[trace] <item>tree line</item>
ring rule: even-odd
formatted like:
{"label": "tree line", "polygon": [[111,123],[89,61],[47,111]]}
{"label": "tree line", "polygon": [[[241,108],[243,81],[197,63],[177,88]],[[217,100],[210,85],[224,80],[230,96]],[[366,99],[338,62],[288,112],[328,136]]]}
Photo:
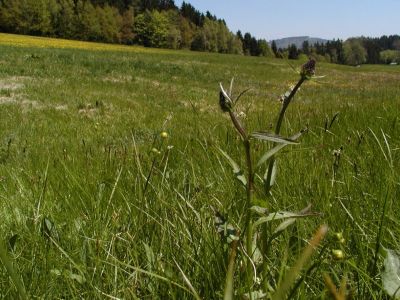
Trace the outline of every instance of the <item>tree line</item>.
{"label": "tree line", "polygon": [[202,51],[263,56],[273,55],[266,40],[260,40],[253,37],[248,32],[243,36],[240,32],[236,34],[232,33],[227,26],[226,22],[207,11],[205,14],[199,11],[189,3],[183,2],[181,7],[177,7],[173,0],[11,0],[0,0],[0,31],[4,32],[100,42],[125,44],[129,45],[136,44],[151,47],[178,49],[188,49]]}
{"label": "tree line", "polygon": [[288,46],[286,49],[278,49],[274,40],[271,45],[271,48],[275,56],[279,58],[286,57],[290,59],[297,59],[303,55],[315,57],[317,60],[340,64],[355,65],[359,65],[364,63],[373,64],[381,64],[400,63],[400,35],[393,35],[387,36],[385,35],[377,38],[364,37],[350,38],[345,41],[339,40],[332,40],[325,43],[317,43],[310,45],[308,41],[304,41],[300,48],[293,44]]}

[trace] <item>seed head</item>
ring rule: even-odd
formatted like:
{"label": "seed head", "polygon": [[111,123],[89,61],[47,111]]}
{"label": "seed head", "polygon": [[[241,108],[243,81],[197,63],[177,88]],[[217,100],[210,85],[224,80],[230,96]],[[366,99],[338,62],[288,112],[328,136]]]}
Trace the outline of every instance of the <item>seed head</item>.
{"label": "seed head", "polygon": [[301,73],[300,73],[302,77],[311,77],[315,75],[315,71],[316,63],[315,59],[311,58],[309,61],[302,65],[301,69]]}

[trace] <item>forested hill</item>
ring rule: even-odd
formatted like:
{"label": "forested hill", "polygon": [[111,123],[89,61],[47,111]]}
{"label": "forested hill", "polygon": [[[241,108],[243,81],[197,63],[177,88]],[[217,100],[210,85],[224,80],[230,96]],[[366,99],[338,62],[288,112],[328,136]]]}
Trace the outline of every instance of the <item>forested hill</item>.
{"label": "forested hill", "polygon": [[243,35],[240,31],[235,34],[230,31],[225,21],[208,12],[200,12],[190,4],[184,1],[180,8],[176,6],[173,0],[0,0],[0,31],[5,32],[91,41],[127,44],[137,44],[152,47],[179,49],[188,49],[202,51],[263,56],[273,55],[267,41],[263,39],[257,39],[249,33]]}

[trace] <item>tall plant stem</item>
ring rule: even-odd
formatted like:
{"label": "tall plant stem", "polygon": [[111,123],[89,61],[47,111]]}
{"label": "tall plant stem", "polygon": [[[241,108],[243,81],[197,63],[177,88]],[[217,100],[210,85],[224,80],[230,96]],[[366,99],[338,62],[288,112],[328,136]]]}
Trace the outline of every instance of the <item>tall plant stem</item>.
{"label": "tall plant stem", "polygon": [[253,233],[251,221],[251,211],[250,211],[254,189],[254,176],[252,164],[250,148],[250,144],[249,140],[245,140],[244,143],[248,173],[248,180],[246,190],[247,188],[246,215],[245,223],[246,235],[246,249],[248,256],[252,257],[253,252],[252,245]]}
{"label": "tall plant stem", "polygon": [[[253,251],[252,246],[253,232],[251,220],[251,211],[250,211],[254,189],[254,177],[252,161],[251,154],[251,146],[250,142],[249,137],[244,128],[241,124],[240,121],[233,111],[229,111],[229,114],[234,125],[237,130],[242,137],[243,143],[245,150],[246,161],[248,174],[247,177],[246,193],[245,218],[245,247],[247,254],[251,259]],[[247,274],[249,283],[251,279],[252,267],[250,261],[247,265]]]}
{"label": "tall plant stem", "polygon": [[[300,87],[306,79],[304,76],[302,76],[287,98],[285,98],[281,108],[275,129],[275,135],[279,135],[283,121],[285,113],[290,103]],[[275,155],[270,158],[267,174],[267,177],[265,181],[265,186],[266,194],[268,195],[270,191],[273,171],[274,166],[275,162]],[[268,227],[267,223],[262,226],[263,236],[263,242],[262,249],[265,256],[268,252]],[[269,271],[268,264],[264,261],[263,265],[264,289],[267,290],[268,288],[268,283],[266,280]],[[274,143],[273,147],[276,145]]]}
{"label": "tall plant stem", "polygon": [[[297,92],[300,87],[304,82],[306,79],[306,77],[302,76],[296,85],[291,92],[288,97],[286,97],[284,101],[281,109],[279,115],[276,125],[275,130],[275,134],[279,135],[283,121],[285,113],[294,96]],[[267,195],[268,194],[270,190],[271,186],[271,182],[273,169],[275,162],[275,156],[272,156],[269,163],[267,177],[265,183],[265,187]]]}

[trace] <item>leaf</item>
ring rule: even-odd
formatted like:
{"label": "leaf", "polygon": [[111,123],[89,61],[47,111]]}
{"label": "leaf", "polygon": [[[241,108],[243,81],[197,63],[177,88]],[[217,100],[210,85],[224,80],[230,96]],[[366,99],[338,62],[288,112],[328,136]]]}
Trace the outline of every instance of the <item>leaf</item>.
{"label": "leaf", "polygon": [[260,167],[261,165],[267,161],[273,156],[286,146],[289,144],[278,144],[278,145],[269,150],[261,157],[257,163],[256,168]]}
{"label": "leaf", "polygon": [[[276,146],[269,150],[261,157],[257,163],[256,168],[257,168],[260,166],[277,153],[286,146],[289,144],[282,143],[277,145]],[[303,129],[298,133],[290,137],[289,139],[295,141],[299,138],[306,132],[307,132],[307,129]]]}
{"label": "leaf", "polygon": [[[269,184],[269,188],[273,186],[275,182],[277,171],[277,162],[278,161],[274,160],[272,169],[271,178]],[[264,180],[266,183],[266,181],[268,177],[268,168],[267,168],[264,175]]]}
{"label": "leaf", "polygon": [[[281,223],[277,227],[274,231],[272,237],[274,238],[277,236],[287,228],[291,225],[294,224],[297,219],[298,218],[290,218],[288,219],[287,219]],[[311,213],[311,204],[309,205],[299,212],[301,214],[306,214]]]}
{"label": "leaf", "polygon": [[145,250],[146,255],[148,264],[150,269],[151,269],[155,262],[155,258],[154,253],[152,249],[149,245],[144,242],[143,243]]}
{"label": "leaf", "polygon": [[263,207],[257,206],[253,206],[249,209],[252,211],[262,216],[264,216],[268,213],[268,209]]}
{"label": "leaf", "polygon": [[228,223],[226,219],[217,211],[216,210],[215,215],[214,222],[217,233],[220,235],[221,239],[225,242],[225,241],[229,244],[234,241],[240,240],[239,239],[238,232],[232,224]]}
{"label": "leaf", "polygon": [[398,252],[394,251],[395,250],[386,249],[386,256],[384,261],[384,265],[385,269],[382,274],[382,280],[384,289],[388,295],[394,299],[400,299],[400,258]]}
{"label": "leaf", "polygon": [[319,213],[309,212],[305,213],[301,212],[290,212],[283,211],[279,212],[271,213],[264,217],[259,218],[254,224],[253,226],[256,227],[264,223],[273,221],[286,219],[293,218],[302,218],[312,216],[317,216],[321,215]]}
{"label": "leaf", "polygon": [[284,221],[274,230],[273,234],[274,236],[277,235],[286,229],[286,228],[295,223],[296,219],[297,218],[291,218]]}
{"label": "leaf", "polygon": [[62,275],[66,278],[77,281],[78,283],[82,284],[86,282],[86,279],[82,276],[78,274],[72,272],[68,270],[61,271],[57,269],[53,269],[49,272],[52,273],[54,275],[58,276]]}
{"label": "leaf", "polygon": [[269,141],[277,143],[290,144],[297,144],[299,143],[290,138],[285,137],[271,133],[265,132],[255,132],[251,134],[251,137],[261,140]]}
{"label": "leaf", "polygon": [[217,148],[223,156],[227,159],[230,164],[237,179],[245,186],[247,185],[247,180],[240,168],[238,164],[225,152],[222,149],[218,148]]}
{"label": "leaf", "polygon": [[42,222],[42,234],[47,238],[51,238],[57,241],[58,239],[59,241],[59,236],[56,228],[54,223],[49,219],[45,217]]}
{"label": "leaf", "polygon": [[18,237],[19,237],[18,234],[14,234],[9,240],[9,246],[11,251],[15,251],[15,247]]}
{"label": "leaf", "polygon": [[328,128],[330,129],[332,126],[334,122],[337,118],[339,114],[339,112],[337,112],[333,117],[330,123]]}
{"label": "leaf", "polygon": [[297,260],[295,264],[290,268],[282,281],[277,288],[275,293],[272,298],[274,300],[280,300],[287,299],[286,297],[289,290],[295,281],[297,277],[303,268],[310,259],[312,255],[316,250],[325,236],[329,228],[325,225],[322,225],[317,231],[314,235],[312,239],[308,242],[308,246],[304,249],[301,255]]}
{"label": "leaf", "polygon": [[74,280],[81,284],[85,283],[85,281],[86,281],[84,277],[78,274],[72,273],[67,274],[67,276],[72,280]]}

